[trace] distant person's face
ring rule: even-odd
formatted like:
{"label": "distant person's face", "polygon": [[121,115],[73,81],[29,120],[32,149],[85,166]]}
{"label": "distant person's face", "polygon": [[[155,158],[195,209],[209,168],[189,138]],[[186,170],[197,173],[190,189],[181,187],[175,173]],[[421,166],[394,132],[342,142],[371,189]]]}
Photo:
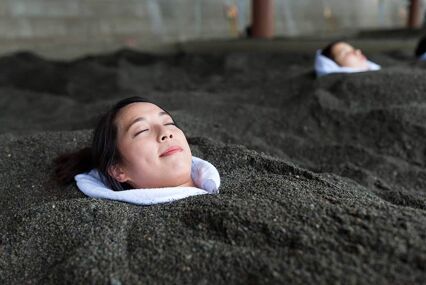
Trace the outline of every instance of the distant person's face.
{"label": "distant person's face", "polygon": [[163,110],[154,104],[148,103],[132,103],[120,110],[116,117],[115,122],[117,129],[117,146],[122,159],[117,165],[112,167],[109,171],[110,175],[120,182],[125,182],[131,185],[135,188],[153,188],[183,186],[192,186],[191,172],[192,156],[188,143],[184,134],[180,129],[175,126],[172,118]]}
{"label": "distant person's face", "polygon": [[335,62],[339,65],[343,67],[362,68],[368,69],[367,58],[362,54],[361,50],[357,49],[350,45],[344,42],[339,42],[333,46],[331,50],[331,54]]}

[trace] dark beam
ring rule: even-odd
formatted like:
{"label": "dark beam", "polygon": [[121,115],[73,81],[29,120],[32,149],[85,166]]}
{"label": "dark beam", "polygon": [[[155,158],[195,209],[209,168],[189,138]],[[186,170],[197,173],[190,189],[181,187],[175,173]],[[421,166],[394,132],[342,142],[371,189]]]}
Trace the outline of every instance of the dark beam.
{"label": "dark beam", "polygon": [[421,0],[412,0],[410,1],[409,10],[408,22],[407,24],[409,28],[420,28],[422,24],[421,21]]}
{"label": "dark beam", "polygon": [[273,0],[252,0],[252,37],[259,38],[272,38],[274,34],[274,29],[273,25],[274,21],[274,17]]}

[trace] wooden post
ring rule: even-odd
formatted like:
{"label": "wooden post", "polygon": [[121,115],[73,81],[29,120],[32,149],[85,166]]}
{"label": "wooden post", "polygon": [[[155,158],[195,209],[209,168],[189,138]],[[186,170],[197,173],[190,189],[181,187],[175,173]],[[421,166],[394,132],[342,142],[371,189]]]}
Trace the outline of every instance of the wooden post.
{"label": "wooden post", "polygon": [[409,28],[420,28],[422,24],[421,21],[421,1],[419,0],[412,0],[410,1],[409,10],[408,23],[407,23]]}
{"label": "wooden post", "polygon": [[274,29],[273,25],[274,21],[274,17],[273,0],[252,0],[252,25],[251,29],[252,37],[259,38],[272,38],[274,34]]}

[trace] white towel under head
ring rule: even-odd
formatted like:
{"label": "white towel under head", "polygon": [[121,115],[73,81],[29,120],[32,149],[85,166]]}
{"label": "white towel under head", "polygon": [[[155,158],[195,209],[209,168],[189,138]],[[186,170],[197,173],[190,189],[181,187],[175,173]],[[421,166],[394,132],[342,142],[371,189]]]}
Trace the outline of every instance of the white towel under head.
{"label": "white towel under head", "polygon": [[380,70],[380,66],[368,60],[367,61],[368,69],[363,68],[359,68],[345,67],[339,66],[336,62],[325,56],[321,54],[322,50],[317,50],[315,60],[315,66],[314,66],[316,74],[318,77],[326,75],[332,73],[352,73],[369,71],[373,71]]}
{"label": "white towel under head", "polygon": [[218,171],[211,163],[196,157],[192,157],[191,175],[194,182],[197,187],[176,187],[154,188],[135,189],[119,191],[115,191],[109,188],[103,183],[97,170],[93,168],[90,172],[76,175],[75,178],[78,188],[86,195],[93,198],[97,198],[115,200],[140,205],[149,205],[161,203],[166,203],[196,195],[209,194],[214,194],[219,192],[220,182],[220,177]]}

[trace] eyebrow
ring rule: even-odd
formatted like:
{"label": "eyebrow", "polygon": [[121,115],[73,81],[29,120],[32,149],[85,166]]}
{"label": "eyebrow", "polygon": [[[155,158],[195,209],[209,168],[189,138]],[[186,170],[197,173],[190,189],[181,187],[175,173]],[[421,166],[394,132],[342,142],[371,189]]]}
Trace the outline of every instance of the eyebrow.
{"label": "eyebrow", "polygon": [[[135,119],[127,126],[126,131],[127,132],[130,128],[130,127],[136,123],[143,121],[147,120],[146,119],[145,117],[138,117]],[[158,113],[158,116],[162,116],[167,115],[171,117],[167,112],[163,111],[162,111]]]}

